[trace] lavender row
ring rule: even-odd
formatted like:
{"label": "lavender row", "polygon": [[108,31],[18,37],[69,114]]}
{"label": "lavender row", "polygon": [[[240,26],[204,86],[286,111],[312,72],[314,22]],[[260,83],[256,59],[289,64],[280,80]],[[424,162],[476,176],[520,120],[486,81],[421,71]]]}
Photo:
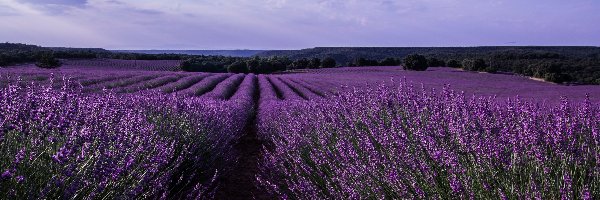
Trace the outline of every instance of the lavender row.
{"label": "lavender row", "polygon": [[164,85],[170,83],[175,82],[180,79],[183,75],[178,74],[176,75],[168,75],[159,77],[146,81],[145,81],[122,88],[118,89],[117,92],[122,93],[131,93],[140,91],[153,89]]}
{"label": "lavender row", "polygon": [[134,74],[124,74],[120,75],[116,74],[106,74],[99,77],[87,78],[80,81],[79,81],[82,86],[85,87],[106,82],[123,79],[130,78],[134,76]]}
{"label": "lavender row", "polygon": [[275,101],[281,99],[277,96],[279,96],[276,92],[272,85],[269,81],[267,77],[264,75],[258,75],[259,93],[260,95],[259,100],[261,104],[264,102]]}
{"label": "lavender row", "polygon": [[303,79],[299,78],[301,79],[295,79],[295,81],[307,87],[316,92],[320,93],[324,96],[328,96],[337,94],[339,89],[340,85],[336,85],[332,83],[322,83],[325,81],[320,81],[316,80],[314,81],[310,81]]}
{"label": "lavender row", "polygon": [[215,87],[213,90],[201,96],[204,98],[211,98],[215,99],[224,100],[228,99],[235,93],[238,88],[238,87],[244,79],[245,75],[243,74],[236,74],[229,77],[221,82],[217,85]]}
{"label": "lavender row", "polygon": [[46,86],[23,88],[14,85],[0,90],[0,199],[42,198],[57,199],[77,197],[103,199],[158,198],[210,198],[220,177],[236,159],[229,149],[236,143],[251,112],[246,106],[232,103],[179,98],[172,95],[149,94],[123,95],[117,96],[111,93],[85,94],[70,90],[54,90]]}
{"label": "lavender row", "polygon": [[269,76],[268,79],[274,88],[275,90],[280,92],[284,100],[306,100],[302,97],[295,91],[287,85],[280,80],[279,77],[271,76]]}
{"label": "lavender row", "polygon": [[280,80],[290,88],[293,88],[295,91],[297,93],[304,98],[308,100],[313,100],[322,98],[321,96],[313,92],[307,88],[301,85],[294,82],[289,79],[280,78]]}
{"label": "lavender row", "polygon": [[439,92],[427,92],[415,89],[403,81],[396,88],[382,87],[378,89],[367,89],[344,93],[338,97],[319,102],[296,102],[292,104],[272,104],[262,109],[258,126],[261,137],[270,139],[271,147],[265,150],[261,173],[257,178],[264,188],[279,197],[293,199],[531,199],[595,199],[600,192],[600,172],[598,162],[600,158],[600,106],[587,100],[581,103],[573,103],[565,99],[557,106],[532,103],[515,98],[504,102],[491,98],[467,98],[463,94],[446,88]]}
{"label": "lavender row", "polygon": [[175,92],[186,89],[197,83],[203,79],[211,75],[212,74],[204,73],[200,73],[202,74],[193,75],[185,77],[175,82],[156,88],[155,90],[160,91],[164,93],[170,93]]}
{"label": "lavender row", "polygon": [[232,75],[228,74],[215,74],[206,78],[186,89],[180,91],[179,93],[185,96],[200,96],[206,93],[211,91],[216,85],[228,77]]}
{"label": "lavender row", "polygon": [[141,82],[153,79],[160,76],[159,74],[142,74],[144,75],[140,75],[129,78],[121,79],[117,79],[112,81],[106,82],[88,87],[85,87],[84,90],[86,92],[94,92],[105,89],[110,90],[115,88],[124,87]]}
{"label": "lavender row", "polygon": [[249,74],[245,76],[244,75],[244,79],[241,83],[238,88],[233,95],[229,99],[230,101],[251,102],[252,104],[252,109],[255,105],[254,104],[254,100],[256,92],[258,92],[257,84],[258,80],[256,75],[252,74]]}
{"label": "lavender row", "polygon": [[305,88],[311,92],[321,97],[327,97],[325,96],[332,94],[327,90],[329,89],[325,88],[316,87],[301,80],[297,80],[296,78],[290,78],[289,81],[294,83],[300,86]]}
{"label": "lavender row", "polygon": [[63,60],[65,66],[62,67],[69,68],[74,68],[72,67],[81,68],[109,69],[116,70],[139,70],[162,71],[174,71],[179,70],[180,60],[129,60],[107,59],[90,59],[88,60]]}

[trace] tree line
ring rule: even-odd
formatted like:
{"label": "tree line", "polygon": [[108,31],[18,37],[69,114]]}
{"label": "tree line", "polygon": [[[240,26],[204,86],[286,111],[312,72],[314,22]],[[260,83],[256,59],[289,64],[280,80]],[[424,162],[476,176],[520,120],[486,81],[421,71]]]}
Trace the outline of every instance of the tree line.
{"label": "tree line", "polygon": [[210,56],[209,56],[194,56],[196,57],[189,58],[181,63],[181,68],[183,71],[198,72],[218,72],[241,73],[245,73],[266,74],[290,70],[306,69],[329,68],[336,67],[337,65],[336,61],[332,58],[326,58],[322,59],[316,58],[303,58],[295,60],[291,60],[285,56],[281,57],[277,56],[269,57],[260,57],[256,56],[251,58],[243,57]]}
{"label": "tree line", "polygon": [[24,63],[31,63],[35,62],[46,68],[51,68],[61,66],[55,62],[59,59],[95,59],[99,58],[112,59],[135,60],[183,60],[192,57],[192,56],[178,54],[151,54],[129,53],[114,52],[99,48],[75,48],[53,47],[43,47],[34,45],[15,43],[0,43],[0,67]]}
{"label": "tree line", "polygon": [[[290,70],[324,68],[343,66],[394,66],[403,65],[405,69],[414,70],[424,70],[422,66],[447,66],[472,71],[511,73],[540,78],[557,83],[590,84],[600,84],[600,48],[596,47],[338,47],[317,48],[298,50],[287,50],[265,51],[254,57],[205,56],[174,54],[149,54],[114,52],[96,48],[52,48],[33,45],[6,43],[0,43],[0,67],[20,63],[37,62],[39,67],[50,68],[60,66],[58,59],[87,59],[102,58],[136,60],[183,60],[180,68],[185,71],[248,73],[264,74]],[[409,66],[420,66],[415,68]]]}
{"label": "tree line", "polygon": [[258,56],[286,56],[293,60],[306,57],[331,57],[343,65],[348,66],[382,65],[380,61],[390,58],[404,58],[416,54],[425,56],[429,66],[444,66],[460,68],[470,71],[479,71],[493,73],[501,72],[506,73],[512,73],[527,76],[541,78],[551,82],[575,84],[600,84],[600,47],[582,46],[490,46],[486,47],[321,47],[299,50],[281,50],[261,52]]}

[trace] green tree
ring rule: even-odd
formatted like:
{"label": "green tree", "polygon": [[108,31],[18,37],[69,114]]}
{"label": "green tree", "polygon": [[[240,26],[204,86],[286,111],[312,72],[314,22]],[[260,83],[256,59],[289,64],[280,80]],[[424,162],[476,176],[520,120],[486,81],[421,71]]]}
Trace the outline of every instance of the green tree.
{"label": "green tree", "polygon": [[318,69],[321,65],[321,60],[318,58],[313,58],[310,60],[309,67],[309,68],[314,69]]}
{"label": "green tree", "polygon": [[62,64],[59,60],[55,58],[52,52],[44,52],[40,57],[37,63],[36,64],[37,67],[44,68],[57,68],[61,66]]}
{"label": "green tree", "polygon": [[306,58],[302,58],[297,60],[296,60],[292,63],[291,68],[292,69],[303,69],[308,68],[308,67],[310,63],[310,61]]}
{"label": "green tree", "polygon": [[275,71],[273,65],[273,63],[266,59],[260,59],[259,64],[258,70],[257,73],[271,73]]}
{"label": "green tree", "polygon": [[456,60],[452,59],[447,62],[447,67],[456,68],[460,68],[461,66],[461,64]]}
{"label": "green tree", "polygon": [[443,66],[446,64],[444,63],[443,62],[443,61],[433,57],[427,60],[427,63],[429,67],[438,67]]}
{"label": "green tree", "polygon": [[248,73],[248,68],[246,64],[246,62],[239,61],[235,61],[227,67],[227,71],[230,73]]}
{"label": "green tree", "polygon": [[325,58],[324,58],[321,64],[322,67],[325,68],[331,68],[336,67],[336,60],[331,57],[327,57]]}
{"label": "green tree", "polygon": [[404,58],[404,62],[403,69],[407,70],[424,71],[428,68],[427,60],[425,57],[425,56],[417,54],[410,54]]}
{"label": "green tree", "polygon": [[486,62],[482,59],[474,59],[476,60],[470,59],[464,59],[462,63],[463,69],[470,71],[484,71],[487,67],[487,66]]}
{"label": "green tree", "polygon": [[292,62],[286,57],[280,57],[274,56],[269,59],[269,63],[270,62],[272,67],[272,71],[282,71],[286,70],[286,67]]}
{"label": "green tree", "polygon": [[252,73],[258,74],[259,70],[260,62],[260,58],[257,56],[251,59],[246,61],[247,67],[248,67],[248,71]]}
{"label": "green tree", "polygon": [[379,62],[379,65],[384,66],[396,66],[400,64],[400,61],[397,59],[390,57],[388,57]]}

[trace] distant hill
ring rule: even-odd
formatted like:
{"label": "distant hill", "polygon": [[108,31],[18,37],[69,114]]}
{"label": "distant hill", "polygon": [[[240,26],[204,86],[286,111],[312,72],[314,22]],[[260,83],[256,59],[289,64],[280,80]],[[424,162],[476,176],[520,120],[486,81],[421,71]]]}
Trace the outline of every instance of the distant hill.
{"label": "distant hill", "polygon": [[353,61],[356,58],[363,58],[377,60],[381,60],[389,57],[402,58],[409,54],[414,54],[414,53],[444,58],[462,59],[475,56],[501,52],[521,52],[525,53],[540,52],[556,53],[565,56],[569,56],[584,57],[591,54],[596,54],[600,53],[600,47],[582,46],[485,46],[483,47],[318,47],[299,50],[275,50],[265,51],[257,54],[257,56],[265,57],[280,56],[286,56],[292,60],[296,60],[302,58],[319,58],[332,57],[339,63],[343,65]]}
{"label": "distant hill", "polygon": [[264,52],[264,50],[112,50],[114,52],[127,53],[131,53],[154,54],[177,54],[194,55],[217,56],[221,56],[244,57],[250,57],[258,54]]}

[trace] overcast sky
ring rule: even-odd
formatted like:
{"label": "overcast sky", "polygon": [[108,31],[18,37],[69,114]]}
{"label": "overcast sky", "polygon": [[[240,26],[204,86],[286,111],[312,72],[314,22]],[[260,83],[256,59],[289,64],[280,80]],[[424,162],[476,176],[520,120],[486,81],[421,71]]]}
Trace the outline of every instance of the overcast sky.
{"label": "overcast sky", "polygon": [[111,49],[296,49],[320,46],[471,46],[494,45],[577,45],[600,46],[600,1],[594,0],[353,0],[137,0],[0,0],[0,42],[17,42],[47,46],[96,47]]}

